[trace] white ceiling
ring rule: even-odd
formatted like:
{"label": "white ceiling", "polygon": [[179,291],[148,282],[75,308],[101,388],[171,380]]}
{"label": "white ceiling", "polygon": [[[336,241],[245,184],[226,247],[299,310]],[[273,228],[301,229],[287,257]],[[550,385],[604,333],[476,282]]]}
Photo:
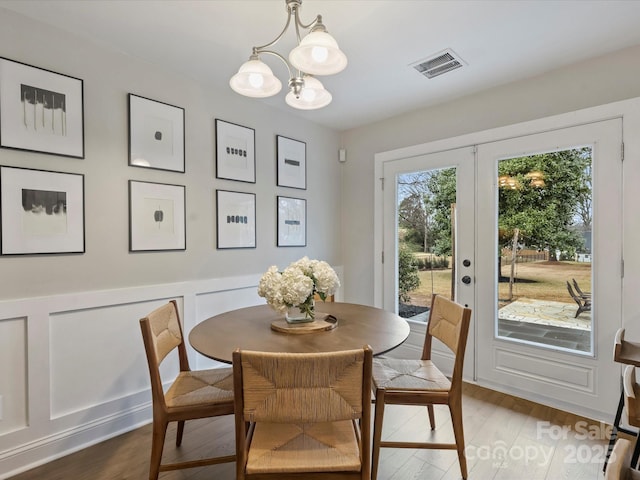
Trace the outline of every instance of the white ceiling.
{"label": "white ceiling", "polygon": [[[283,64],[271,56],[263,57],[285,86],[277,96],[267,99],[247,99],[246,102],[264,102],[340,131],[528,77],[640,43],[640,0],[303,0],[301,11],[302,22],[310,23],[318,13],[349,59],[348,68],[337,75],[319,78],[333,95],[333,103],[321,110],[302,112],[289,108],[284,101],[287,73]],[[228,89],[230,95],[236,95],[228,85],[228,81],[250,54],[252,46],[268,43],[281,31],[286,20],[285,0],[0,0],[0,6],[86,37],[107,47],[179,72],[215,89]],[[433,79],[424,78],[408,65],[450,48],[467,63],[465,67]],[[294,44],[294,33],[290,30],[274,49],[286,56]]]}

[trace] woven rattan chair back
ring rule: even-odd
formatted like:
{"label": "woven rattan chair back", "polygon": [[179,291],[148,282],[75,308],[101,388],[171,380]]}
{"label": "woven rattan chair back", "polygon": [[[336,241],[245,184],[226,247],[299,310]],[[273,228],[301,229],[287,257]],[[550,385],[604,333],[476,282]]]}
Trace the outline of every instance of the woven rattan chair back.
{"label": "woven rattan chair back", "polygon": [[[336,352],[310,353],[283,353],[257,352],[236,350],[233,355],[236,427],[237,479],[263,478],[286,479],[288,475],[307,475],[311,478],[349,478],[368,479],[370,475],[370,404],[372,352],[368,346],[362,349]],[[348,454],[350,444],[356,448]]]}
{"label": "woven rattan chair back", "polygon": [[451,378],[452,386],[461,384],[466,347],[471,315],[471,310],[442,296],[436,294],[432,296],[432,301],[422,355],[422,360],[431,360],[433,342],[433,338],[437,339],[449,348],[455,357],[455,361]]}

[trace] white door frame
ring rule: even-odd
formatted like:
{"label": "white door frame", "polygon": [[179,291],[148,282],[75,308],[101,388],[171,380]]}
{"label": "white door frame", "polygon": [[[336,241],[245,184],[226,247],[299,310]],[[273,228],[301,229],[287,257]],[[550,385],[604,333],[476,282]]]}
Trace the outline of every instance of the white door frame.
{"label": "white door frame", "polygon": [[[640,131],[640,97],[545,118],[463,135],[379,153],[374,156],[374,176],[376,184],[374,190],[374,248],[372,261],[374,265],[374,305],[381,307],[383,303],[383,268],[381,260],[383,248],[383,191],[381,187],[384,162],[423,155],[436,152],[497,141],[619,117],[624,119],[623,141],[626,156],[640,157],[640,140],[635,132]],[[617,311],[621,311],[622,321],[630,338],[640,338],[640,314],[637,302],[637,291],[640,291],[640,253],[631,252],[625,259],[626,274],[623,281],[622,304],[612,306]],[[579,414],[610,422],[616,405],[601,411],[586,410],[581,404],[562,404],[553,399],[532,395],[503,385],[502,391],[516,395]],[[636,162],[629,165],[624,164],[623,193],[623,205],[633,205],[638,181],[640,181],[640,163]],[[640,217],[625,211],[623,215],[623,243],[637,243],[637,239],[640,234]],[[599,354],[606,356],[608,352],[604,351]],[[618,322],[620,318],[611,320]]]}

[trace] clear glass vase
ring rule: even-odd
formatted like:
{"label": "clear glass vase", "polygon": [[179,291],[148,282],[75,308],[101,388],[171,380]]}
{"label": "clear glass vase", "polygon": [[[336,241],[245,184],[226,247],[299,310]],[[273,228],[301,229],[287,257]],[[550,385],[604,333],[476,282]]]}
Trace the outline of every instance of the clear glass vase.
{"label": "clear glass vase", "polygon": [[299,323],[310,322],[314,321],[314,314],[315,303],[313,300],[308,312],[297,307],[290,307],[285,313],[285,318],[288,323]]}

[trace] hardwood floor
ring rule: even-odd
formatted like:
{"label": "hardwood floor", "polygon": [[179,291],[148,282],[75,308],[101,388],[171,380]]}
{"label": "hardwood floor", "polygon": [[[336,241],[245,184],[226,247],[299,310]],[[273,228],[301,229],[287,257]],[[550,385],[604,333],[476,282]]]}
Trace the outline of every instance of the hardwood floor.
{"label": "hardwood floor", "polygon": [[[594,480],[603,478],[602,467],[608,440],[609,426],[564,412],[465,383],[463,406],[469,480]],[[147,478],[151,435],[151,429],[149,425],[13,477],[11,480],[143,480]],[[455,451],[382,449],[379,480],[449,480],[461,478]],[[165,447],[165,458],[196,458],[208,455],[212,448],[221,453],[232,452],[234,447],[233,418],[229,417],[187,422],[182,448],[175,449],[175,426],[170,426]],[[384,438],[418,438],[427,436],[447,442],[452,441],[453,433],[446,407],[435,406],[437,427],[433,433],[429,430],[426,409],[419,407],[388,406],[385,410]],[[159,480],[234,480],[235,464],[228,464],[162,473]]]}

